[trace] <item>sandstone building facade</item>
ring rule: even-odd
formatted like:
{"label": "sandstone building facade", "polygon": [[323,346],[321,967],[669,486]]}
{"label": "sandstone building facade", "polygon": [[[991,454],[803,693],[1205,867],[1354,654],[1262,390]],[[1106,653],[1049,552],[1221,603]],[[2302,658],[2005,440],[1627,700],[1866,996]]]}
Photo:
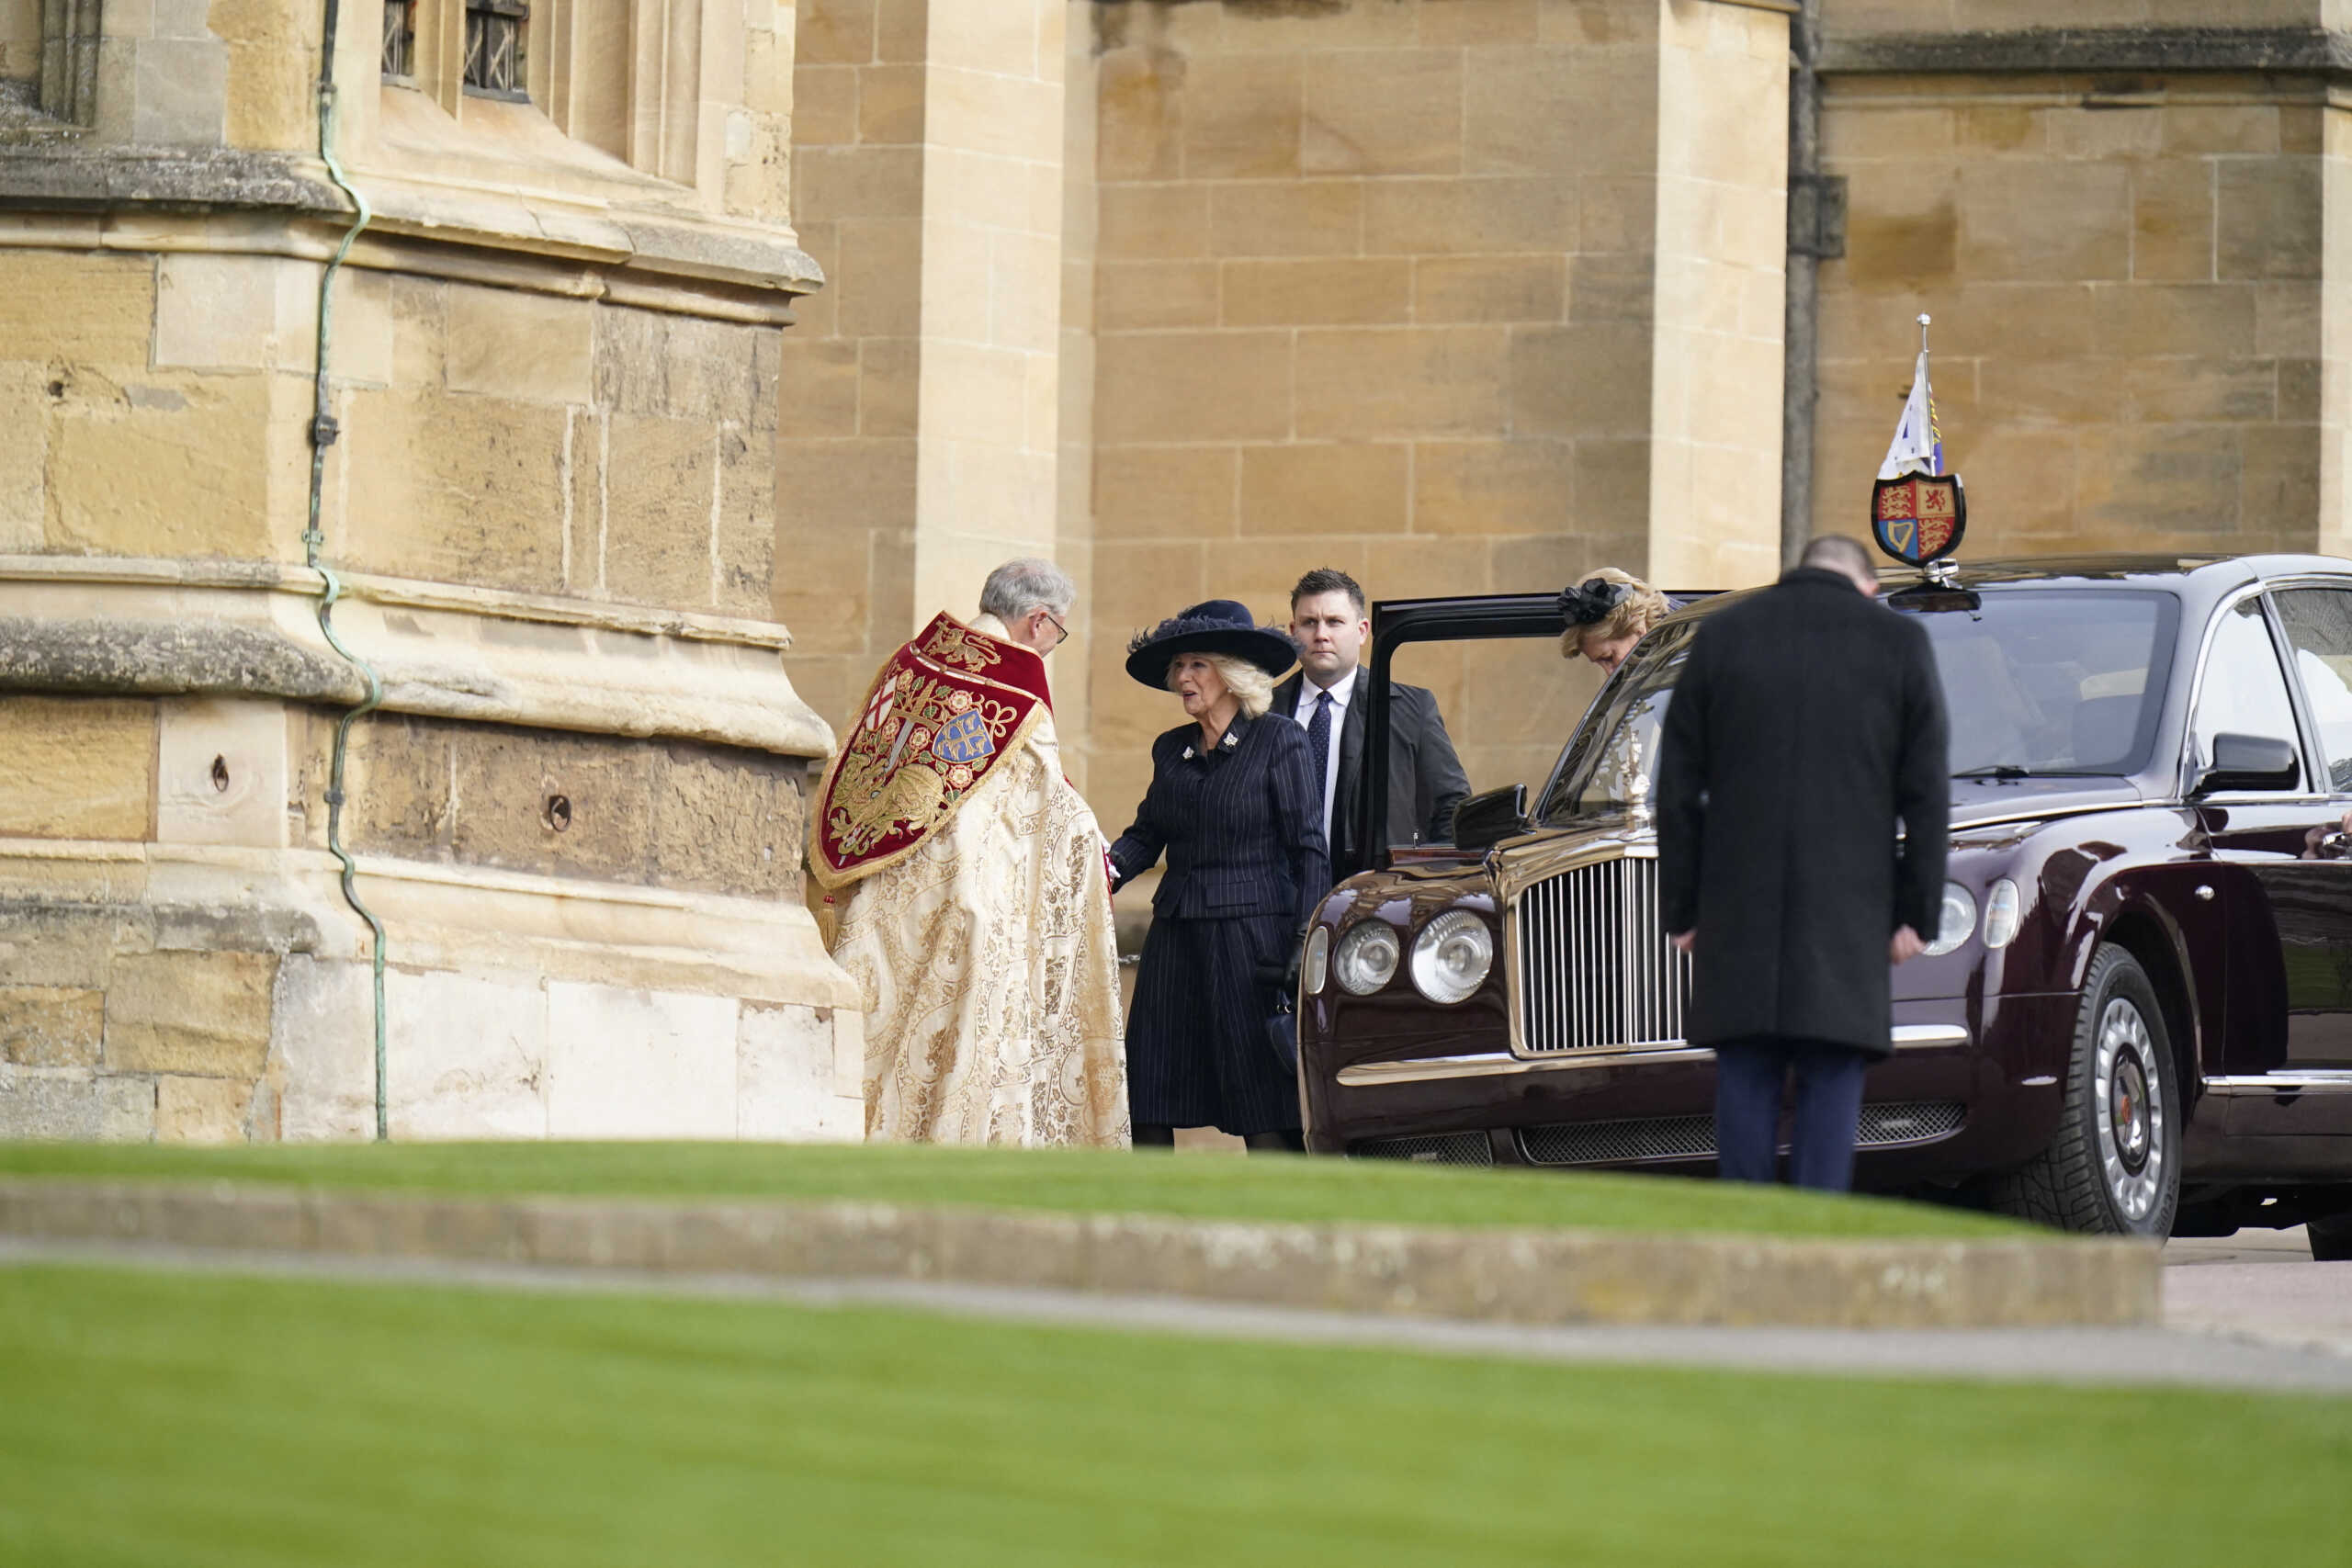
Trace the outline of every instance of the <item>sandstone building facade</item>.
{"label": "sandstone building facade", "polygon": [[[320,556],[344,584],[333,623],[383,681],[384,710],[349,724],[344,818],[361,897],[383,921],[392,1132],[822,1136],[854,1133],[857,1016],[803,910],[797,853],[808,772],[886,652],[1012,553],[1052,554],[1080,581],[1077,637],[1052,662],[1066,764],[1113,831],[1141,793],[1147,739],[1176,716],[1121,670],[1125,634],[1213,592],[1274,617],[1301,570],[1340,565],[1382,596],[1552,588],[1604,562],[1690,588],[1764,581],[1808,528],[1854,530],[1908,378],[1917,312],[1933,313],[1942,424],[1972,494],[1971,553],[2347,547],[2350,0],[351,0],[335,39],[339,163],[374,211],[332,288]],[[0,0],[0,1107],[5,1129],[136,1136],[362,1134],[370,1123],[373,944],[323,841],[334,732],[368,682],[317,630],[321,577],[306,566],[321,277],[354,212],[317,151],[323,6],[277,0]],[[1546,649],[1419,651],[1407,675],[1436,688],[1478,788],[1539,775],[1593,684]]]}

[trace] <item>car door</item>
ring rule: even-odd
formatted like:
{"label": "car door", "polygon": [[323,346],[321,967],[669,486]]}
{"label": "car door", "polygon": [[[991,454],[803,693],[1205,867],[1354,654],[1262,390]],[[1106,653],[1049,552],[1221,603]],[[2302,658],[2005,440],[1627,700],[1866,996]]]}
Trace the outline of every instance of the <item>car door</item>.
{"label": "car door", "polygon": [[2352,816],[2352,583],[2315,583],[2281,589],[2271,595],[2314,753],[2315,786],[2327,799],[2323,819],[2311,825],[2293,862],[2266,865],[2260,873],[2268,890],[2281,943],[2289,1015],[2284,1071],[2352,1070],[2352,859],[2345,824]]}
{"label": "car door", "polygon": [[[2210,632],[2191,718],[2188,773],[2192,782],[2214,761],[2214,738],[2230,733],[2286,741],[2304,759],[2294,784],[2282,788],[2211,793],[2196,803],[2211,857],[2250,874],[2217,880],[2230,900],[2223,912],[2231,933],[2225,988],[2229,1023],[2220,1066],[2229,1075],[2254,1075],[2282,1068],[2292,1048],[2324,1049],[2318,1043],[2344,1026],[2351,1005],[2335,986],[2329,920],[2319,912],[2338,886],[2337,866],[2303,859],[2306,851],[2336,829],[2344,814],[2314,775],[2264,595],[2250,591],[2219,611]],[[2277,1027],[2282,1001],[2289,1010],[2287,1028]]]}

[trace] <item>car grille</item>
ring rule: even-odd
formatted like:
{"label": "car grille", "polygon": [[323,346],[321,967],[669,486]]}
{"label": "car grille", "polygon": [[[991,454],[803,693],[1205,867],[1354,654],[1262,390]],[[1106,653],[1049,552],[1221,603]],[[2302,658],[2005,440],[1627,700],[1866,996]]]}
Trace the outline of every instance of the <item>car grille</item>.
{"label": "car grille", "polygon": [[1415,1136],[1369,1141],[1354,1145],[1350,1153],[1356,1157],[1381,1158],[1457,1166],[1491,1166],[1494,1162],[1491,1144],[1487,1134],[1480,1131],[1448,1134]]}
{"label": "car grille", "polygon": [[1510,908],[1515,954],[1512,1002],[1519,1054],[1539,1055],[1581,1051],[1672,1046],[1683,1043],[1690,971],[1689,956],[1675,949],[1661,928],[1659,875],[1656,858],[1638,853],[1578,866],[1525,887]]}
{"label": "car grille", "polygon": [[[1713,1120],[1709,1116],[1685,1116],[1523,1128],[1518,1135],[1522,1155],[1532,1163],[1550,1165],[1605,1164],[1672,1157],[1712,1157],[1716,1152]],[[1964,1107],[1957,1101],[1874,1103],[1862,1108],[1858,1129],[1858,1147],[1886,1146],[1924,1141],[1956,1132],[1964,1119]]]}

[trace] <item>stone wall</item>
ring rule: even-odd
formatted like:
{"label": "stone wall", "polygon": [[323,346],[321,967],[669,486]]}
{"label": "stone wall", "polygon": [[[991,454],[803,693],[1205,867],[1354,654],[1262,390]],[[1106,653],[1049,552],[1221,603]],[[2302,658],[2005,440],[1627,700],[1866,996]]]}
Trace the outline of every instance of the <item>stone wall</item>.
{"label": "stone wall", "polygon": [[[334,284],[321,550],[338,576],[335,635],[379,677],[383,710],[351,724],[342,820],[360,896],[385,928],[388,1097],[394,1136],[858,1136],[861,1038],[854,986],[825,957],[800,897],[804,789],[831,737],[779,667],[775,457],[783,333],[820,276],[786,222],[792,12],[672,8],[682,28],[624,73],[628,100],[600,98],[594,26],[628,21],[628,6],[551,4],[525,104],[459,93],[440,51],[459,12],[427,0],[415,85],[379,84],[375,12],[345,14],[339,152],[376,214]],[[293,4],[108,12],[95,118],[66,127],[12,99],[19,136],[0,152],[0,1134],[261,1138],[368,1135],[374,1120],[372,940],[327,849],[334,739],[368,682],[320,628],[321,575],[305,567],[321,268],[350,219],[313,158],[317,9]]]}

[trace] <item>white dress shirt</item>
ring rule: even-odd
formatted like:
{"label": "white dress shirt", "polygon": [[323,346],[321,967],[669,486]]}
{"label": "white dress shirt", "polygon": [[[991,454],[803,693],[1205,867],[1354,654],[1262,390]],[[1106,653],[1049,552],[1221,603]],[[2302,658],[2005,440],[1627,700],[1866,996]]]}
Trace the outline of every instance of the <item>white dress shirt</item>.
{"label": "white dress shirt", "polygon": [[[1363,671],[1360,666],[1330,688],[1329,747],[1322,786],[1322,823],[1328,853],[1331,852],[1331,826],[1341,747],[1340,742],[1349,704]],[[1321,691],[1310,678],[1303,678],[1295,717],[1303,731],[1311,728]]]}

